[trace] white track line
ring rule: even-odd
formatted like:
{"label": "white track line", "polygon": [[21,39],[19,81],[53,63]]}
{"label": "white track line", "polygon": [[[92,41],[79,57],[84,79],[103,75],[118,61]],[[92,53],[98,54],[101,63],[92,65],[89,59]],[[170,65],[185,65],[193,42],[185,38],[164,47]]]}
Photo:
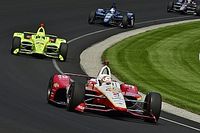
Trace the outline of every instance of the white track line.
{"label": "white track line", "polygon": [[112,27],[114,28],[103,29],[105,30],[100,30],[93,32],[85,34],[81,36],[75,38],[68,41],[68,43],[70,43],[74,41],[78,40],[85,37],[99,33],[107,31],[114,29],[116,29],[116,27]]}
{"label": "white track line", "polygon": [[198,128],[193,127],[179,122],[175,121],[162,117],[160,117],[160,119],[173,123],[178,125],[192,129],[198,131],[200,131],[200,129]]}
{"label": "white track line", "polygon": [[63,72],[58,65],[55,59],[52,59],[52,61],[53,65],[60,74],[65,74]]}
{"label": "white track line", "polygon": [[[68,41],[68,43],[70,43],[83,38],[88,36],[103,32],[115,29],[117,28],[115,26],[114,28],[110,28],[102,30],[100,30],[93,32],[85,34],[81,36],[75,38]],[[137,25],[142,24],[153,23],[151,22],[161,21],[170,20],[182,18],[188,18],[192,16],[185,16],[183,17],[175,17],[171,18],[159,19],[147,21],[136,23],[135,24]],[[200,129],[194,127],[181,123],[175,121],[162,117],[160,117],[160,119],[176,124],[184,127],[192,129],[198,131],[200,131]],[[52,59],[52,61],[53,65],[58,72],[62,74],[64,74],[64,73],[60,68],[57,63],[55,59]]]}

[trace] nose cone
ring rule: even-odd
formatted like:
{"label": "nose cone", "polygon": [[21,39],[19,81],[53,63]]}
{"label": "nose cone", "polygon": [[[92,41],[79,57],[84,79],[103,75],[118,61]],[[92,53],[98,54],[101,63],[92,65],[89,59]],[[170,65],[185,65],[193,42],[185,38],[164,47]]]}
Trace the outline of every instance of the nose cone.
{"label": "nose cone", "polygon": [[114,14],[108,13],[107,13],[104,19],[104,23],[109,23],[109,22],[111,19],[113,15]]}
{"label": "nose cone", "polygon": [[104,23],[108,23],[109,22],[109,18],[104,18]]}
{"label": "nose cone", "polygon": [[39,54],[43,54],[44,53],[45,45],[46,44],[40,43],[36,43],[35,46],[35,52]]}

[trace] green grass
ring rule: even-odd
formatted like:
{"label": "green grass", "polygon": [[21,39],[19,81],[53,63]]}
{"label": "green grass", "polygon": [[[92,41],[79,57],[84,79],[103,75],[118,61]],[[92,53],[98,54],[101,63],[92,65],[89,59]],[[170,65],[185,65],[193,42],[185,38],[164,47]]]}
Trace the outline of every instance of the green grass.
{"label": "green grass", "polygon": [[102,58],[109,60],[110,64],[108,65],[111,67],[113,74],[117,76],[120,80],[130,84],[134,84],[138,85],[140,91],[146,93],[150,91],[160,92],[164,101],[176,106],[180,107],[195,113],[200,114],[200,62],[198,57],[200,50],[200,22],[191,22],[193,23],[182,24],[161,28],[143,33],[137,35],[123,40],[105,51]]}

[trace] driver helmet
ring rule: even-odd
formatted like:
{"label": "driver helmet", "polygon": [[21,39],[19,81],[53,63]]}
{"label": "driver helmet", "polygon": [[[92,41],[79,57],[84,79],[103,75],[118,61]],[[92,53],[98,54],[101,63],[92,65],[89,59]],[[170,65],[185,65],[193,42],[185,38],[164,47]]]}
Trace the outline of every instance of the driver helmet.
{"label": "driver helmet", "polygon": [[112,82],[111,77],[112,76],[105,74],[103,74],[99,77],[102,83],[110,84]]}
{"label": "driver helmet", "polygon": [[115,10],[114,8],[111,8],[110,11],[112,14],[116,11]]}

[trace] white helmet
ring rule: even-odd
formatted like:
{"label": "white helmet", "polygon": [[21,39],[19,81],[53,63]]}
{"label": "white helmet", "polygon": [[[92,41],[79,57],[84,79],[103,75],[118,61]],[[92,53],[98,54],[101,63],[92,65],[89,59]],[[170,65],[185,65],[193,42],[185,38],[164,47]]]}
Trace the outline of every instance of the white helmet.
{"label": "white helmet", "polygon": [[115,10],[114,8],[111,8],[110,11],[112,14],[116,11]]}
{"label": "white helmet", "polygon": [[100,79],[102,83],[111,83],[112,82],[111,77],[111,76],[106,74],[102,74],[99,78]]}

